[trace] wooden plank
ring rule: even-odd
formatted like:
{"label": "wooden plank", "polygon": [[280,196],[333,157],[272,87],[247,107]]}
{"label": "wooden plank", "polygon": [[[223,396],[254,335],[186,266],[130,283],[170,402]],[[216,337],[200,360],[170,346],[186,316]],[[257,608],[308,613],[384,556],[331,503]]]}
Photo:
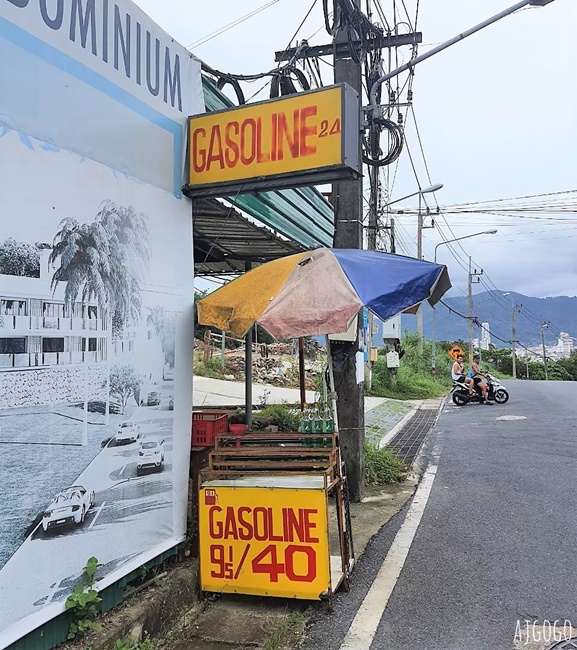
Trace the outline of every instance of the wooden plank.
{"label": "wooden plank", "polygon": [[260,456],[290,456],[291,458],[294,456],[324,456],[329,457],[333,450],[329,447],[294,447],[290,448],[284,447],[249,447],[243,448],[242,447],[235,449],[228,449],[226,448],[213,452],[213,456],[251,456],[255,457]]}
{"label": "wooden plank", "polygon": [[288,461],[255,460],[254,462],[246,461],[237,461],[235,460],[219,462],[218,460],[213,460],[211,464],[211,469],[218,467],[245,468],[247,472],[254,468],[267,469],[286,468],[287,464],[295,470],[298,468],[304,469],[308,468],[312,469],[326,467],[326,463],[319,461]]}

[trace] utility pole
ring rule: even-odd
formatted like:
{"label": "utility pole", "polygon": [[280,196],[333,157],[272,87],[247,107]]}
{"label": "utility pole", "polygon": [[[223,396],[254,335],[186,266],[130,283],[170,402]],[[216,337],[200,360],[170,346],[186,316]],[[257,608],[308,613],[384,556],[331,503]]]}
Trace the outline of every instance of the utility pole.
{"label": "utility pole", "polygon": [[[422,195],[420,191],[417,199],[419,199],[417,232],[417,259],[421,260],[423,256],[422,249],[422,234],[423,226],[421,205],[422,207]],[[423,314],[422,312],[423,306],[422,304],[418,306],[417,317],[417,325],[418,347],[418,353],[420,357],[423,352]]]}
{"label": "utility pole", "polygon": [[[362,328],[362,318],[359,313],[356,342],[350,343],[330,343],[337,353],[338,347],[342,347],[342,356],[348,360],[339,368],[335,368],[337,391],[337,409],[341,447],[346,468],[351,500],[358,502],[362,499],[364,492],[364,441],[365,437],[364,414],[364,382],[357,383],[355,361]],[[333,184],[333,195],[335,199],[335,224],[334,247],[362,249],[363,244],[362,201],[362,176],[355,180],[339,181]],[[360,117],[362,90],[362,74],[361,65],[353,60],[348,49],[342,47],[348,40],[346,31],[340,29],[334,37],[335,58],[334,83],[346,83],[359,93],[358,111]],[[369,236],[376,238],[376,222],[375,227],[369,231]],[[361,157],[361,139],[359,133],[359,157]],[[359,0],[353,0],[355,5],[359,7]]]}
{"label": "utility pole", "polygon": [[515,312],[516,306],[513,302],[511,314],[512,324],[512,368],[513,378],[516,379],[516,350],[515,343],[516,345],[515,330]]}
{"label": "utility pole", "polygon": [[468,337],[469,359],[469,365],[473,358],[474,351],[473,348],[473,336],[472,338],[474,317],[473,314],[473,309],[472,286],[473,282],[480,282],[480,277],[483,273],[483,270],[477,271],[475,268],[472,272],[472,265],[471,257],[469,255],[468,280],[468,314],[467,318],[468,322]]}
{"label": "utility pole", "polygon": [[542,351],[544,368],[545,376],[545,380],[548,381],[548,375],[547,360],[545,343],[544,334],[544,330],[548,328],[548,323],[544,322],[541,326],[541,331]]}

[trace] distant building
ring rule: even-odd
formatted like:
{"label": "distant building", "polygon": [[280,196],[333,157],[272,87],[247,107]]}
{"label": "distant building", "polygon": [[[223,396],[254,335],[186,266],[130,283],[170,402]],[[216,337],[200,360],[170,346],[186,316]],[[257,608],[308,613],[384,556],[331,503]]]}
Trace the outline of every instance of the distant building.
{"label": "distant building", "polygon": [[557,347],[557,352],[560,357],[565,358],[570,356],[574,349],[574,343],[573,339],[569,334],[565,332],[561,332],[559,336]]}
{"label": "distant building", "polygon": [[70,310],[65,309],[64,298],[65,283],[61,283],[54,292],[50,286],[53,273],[48,267],[49,249],[40,250],[40,278],[1,275],[0,300],[0,370],[45,367],[90,363],[98,363],[106,359],[109,334],[105,315],[101,307],[94,300],[84,304],[76,301]]}
{"label": "distant building", "polygon": [[490,333],[490,325],[487,321],[482,323],[481,335],[480,348],[483,350],[488,350],[491,342]]}

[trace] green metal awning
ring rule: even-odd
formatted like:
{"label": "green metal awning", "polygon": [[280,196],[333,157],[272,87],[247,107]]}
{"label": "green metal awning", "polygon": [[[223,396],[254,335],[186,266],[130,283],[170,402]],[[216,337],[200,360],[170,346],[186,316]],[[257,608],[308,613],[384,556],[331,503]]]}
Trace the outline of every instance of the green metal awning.
{"label": "green metal awning", "polygon": [[[222,200],[236,207],[303,247],[310,248],[317,246],[332,246],[334,231],[334,213],[331,205],[315,187],[302,187],[301,188],[240,195],[233,197],[223,197]],[[206,110],[210,112],[235,106],[233,102],[220,91],[207,76],[202,77]]]}

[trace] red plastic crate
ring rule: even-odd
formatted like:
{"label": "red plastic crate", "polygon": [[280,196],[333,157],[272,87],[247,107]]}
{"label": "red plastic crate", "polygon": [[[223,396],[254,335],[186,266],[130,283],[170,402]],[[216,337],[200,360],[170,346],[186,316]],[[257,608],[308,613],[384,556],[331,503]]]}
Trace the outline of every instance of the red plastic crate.
{"label": "red plastic crate", "polygon": [[228,415],[221,412],[212,412],[198,411],[193,413],[192,436],[192,446],[213,446],[215,442],[215,435],[228,432]]}

